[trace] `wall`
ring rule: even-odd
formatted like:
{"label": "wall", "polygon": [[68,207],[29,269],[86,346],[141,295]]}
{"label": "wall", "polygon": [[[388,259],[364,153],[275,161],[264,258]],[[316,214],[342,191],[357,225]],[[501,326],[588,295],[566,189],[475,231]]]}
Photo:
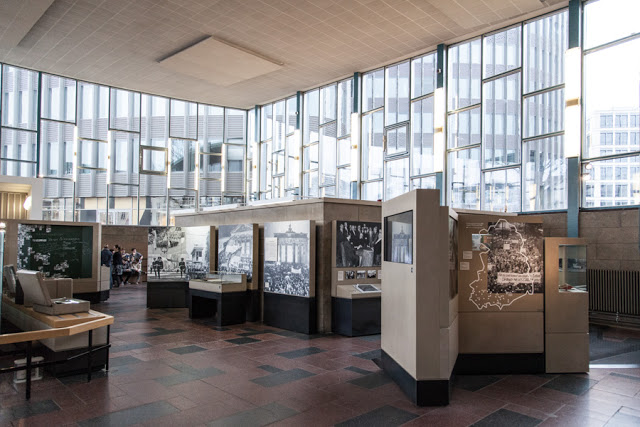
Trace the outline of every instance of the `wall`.
{"label": "wall", "polygon": [[[589,269],[626,270],[640,271],[639,228],[638,208],[597,210],[581,212],[579,218],[579,237],[586,239],[588,246],[587,253]],[[539,214],[543,219],[544,233],[545,237],[567,237],[567,227],[566,212],[556,213]]]}

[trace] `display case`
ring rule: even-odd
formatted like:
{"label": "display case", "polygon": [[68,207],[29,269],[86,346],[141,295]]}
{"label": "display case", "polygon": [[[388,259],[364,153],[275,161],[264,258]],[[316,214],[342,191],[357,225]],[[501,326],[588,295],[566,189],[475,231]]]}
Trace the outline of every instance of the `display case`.
{"label": "display case", "polygon": [[247,281],[246,274],[237,273],[216,272],[207,274],[204,279],[194,279],[189,281],[189,295],[188,302],[190,318],[212,317],[214,322],[219,326],[243,323],[245,322],[245,316]]}
{"label": "display case", "polygon": [[585,239],[571,238],[545,238],[545,356],[546,372],[553,373],[587,372],[589,368],[588,297],[586,276],[587,272],[587,248]]}

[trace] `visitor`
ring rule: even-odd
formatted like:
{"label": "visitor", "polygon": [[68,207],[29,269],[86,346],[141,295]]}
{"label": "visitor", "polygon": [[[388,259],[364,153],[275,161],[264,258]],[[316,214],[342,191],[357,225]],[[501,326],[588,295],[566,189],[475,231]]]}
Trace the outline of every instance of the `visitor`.
{"label": "visitor", "polygon": [[101,265],[109,268],[110,290],[113,286],[113,274],[112,263],[113,255],[109,248],[108,244],[105,244],[103,249],[101,252]]}
{"label": "visitor", "polygon": [[118,288],[122,282],[123,266],[123,261],[121,249],[119,245],[115,245],[115,250],[113,254],[113,271],[114,287]]}

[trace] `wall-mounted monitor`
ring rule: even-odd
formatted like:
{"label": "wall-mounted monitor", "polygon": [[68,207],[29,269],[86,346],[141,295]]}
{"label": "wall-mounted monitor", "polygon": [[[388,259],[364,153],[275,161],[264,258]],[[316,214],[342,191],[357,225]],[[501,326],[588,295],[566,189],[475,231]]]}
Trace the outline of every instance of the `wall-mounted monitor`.
{"label": "wall-mounted monitor", "polygon": [[385,217],[384,237],[385,251],[385,261],[390,262],[409,264],[413,264],[413,211],[408,211],[394,215]]}

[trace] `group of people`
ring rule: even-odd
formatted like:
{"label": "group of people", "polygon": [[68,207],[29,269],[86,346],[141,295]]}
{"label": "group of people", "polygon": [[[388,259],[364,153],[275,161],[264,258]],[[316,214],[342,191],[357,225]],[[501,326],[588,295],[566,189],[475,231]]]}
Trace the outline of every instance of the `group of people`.
{"label": "group of people", "polygon": [[142,272],[142,267],[141,265],[143,257],[135,248],[132,248],[130,253],[126,253],[125,249],[116,244],[112,249],[106,243],[101,253],[101,265],[111,268],[111,288],[116,288],[123,284],[139,284]]}

